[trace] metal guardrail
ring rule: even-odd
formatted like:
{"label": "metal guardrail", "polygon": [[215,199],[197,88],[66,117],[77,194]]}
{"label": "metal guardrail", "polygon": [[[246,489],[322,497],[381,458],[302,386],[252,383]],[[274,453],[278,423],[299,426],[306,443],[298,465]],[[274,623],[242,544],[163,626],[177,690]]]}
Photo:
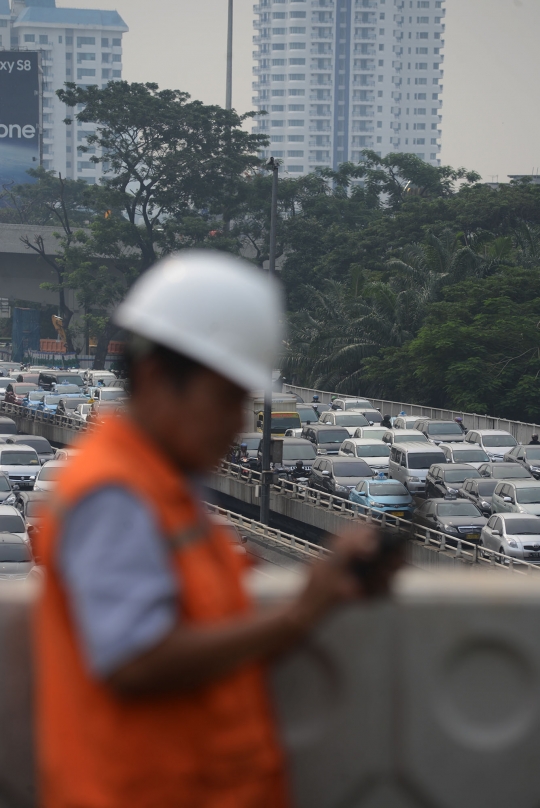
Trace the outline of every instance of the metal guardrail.
{"label": "metal guardrail", "polygon": [[[444,534],[434,530],[418,526],[407,520],[350,501],[301,484],[278,478],[272,485],[273,491],[280,495],[296,499],[314,507],[338,512],[346,518],[359,519],[367,523],[375,523],[384,527],[388,526],[405,534],[411,539],[445,552],[454,553],[454,557],[463,559],[465,563],[483,566],[495,566],[513,573],[540,576],[540,566],[505,555],[456,537],[455,547],[452,539]],[[215,473],[234,478],[247,485],[261,486],[261,473],[254,470],[249,470],[235,464],[223,462]]]}
{"label": "metal guardrail", "polygon": [[24,418],[34,422],[57,426],[70,429],[77,433],[84,431],[92,426],[84,421],[69,416],[59,415],[53,413],[4,402],[0,402],[0,413],[3,415],[13,415]]}
{"label": "metal guardrail", "polygon": [[223,516],[241,530],[243,529],[253,533],[271,543],[286,547],[312,559],[326,556],[331,554],[329,550],[325,548],[298,537],[270,527],[259,522],[245,517],[232,511],[217,506],[205,501],[205,506],[210,513]]}
{"label": "metal guardrail", "polygon": [[[409,403],[380,400],[367,396],[369,401],[384,414],[388,414],[393,417],[404,411],[410,416],[424,417],[440,420],[453,420],[457,417],[463,418],[466,426],[471,430],[486,429],[504,430],[510,432],[519,443],[529,442],[533,434],[540,434],[540,425],[498,418],[493,416],[422,406]],[[360,398],[360,396],[343,395],[330,392],[284,384],[283,393],[293,392],[301,396],[308,404],[314,394],[318,395],[321,403],[329,404],[333,395],[346,399]]]}

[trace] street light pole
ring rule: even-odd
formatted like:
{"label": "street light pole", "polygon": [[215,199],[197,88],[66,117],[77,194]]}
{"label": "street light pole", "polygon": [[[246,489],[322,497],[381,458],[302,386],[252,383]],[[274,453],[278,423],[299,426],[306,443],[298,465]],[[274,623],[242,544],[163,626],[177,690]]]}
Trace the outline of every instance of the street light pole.
{"label": "street light pole", "polygon": [[[261,495],[260,504],[260,523],[269,525],[270,505],[270,488],[273,474],[270,470],[271,440],[272,394],[271,378],[269,386],[265,392],[263,430]],[[271,157],[265,168],[272,171],[272,187],[270,233],[269,268],[269,276],[273,276],[275,272],[277,232],[277,217],[278,183],[279,163]]]}
{"label": "street light pole", "polygon": [[232,73],[233,51],[233,6],[234,0],[228,0],[228,24],[227,47],[227,58],[226,81],[226,102],[225,107],[228,111],[232,109]]}

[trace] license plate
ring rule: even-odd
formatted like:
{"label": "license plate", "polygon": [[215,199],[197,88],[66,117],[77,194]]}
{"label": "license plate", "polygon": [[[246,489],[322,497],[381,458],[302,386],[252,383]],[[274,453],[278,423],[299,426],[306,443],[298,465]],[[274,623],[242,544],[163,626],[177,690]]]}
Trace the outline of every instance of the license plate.
{"label": "license plate", "polygon": [[405,513],[403,512],[391,512],[391,515],[398,517],[404,517],[405,515]]}
{"label": "license plate", "polygon": [[477,540],[480,538],[480,534],[478,533],[471,533],[466,535],[466,539],[469,540]]}
{"label": "license plate", "polygon": [[525,557],[531,559],[536,559],[540,558],[540,552],[530,552],[525,554]]}

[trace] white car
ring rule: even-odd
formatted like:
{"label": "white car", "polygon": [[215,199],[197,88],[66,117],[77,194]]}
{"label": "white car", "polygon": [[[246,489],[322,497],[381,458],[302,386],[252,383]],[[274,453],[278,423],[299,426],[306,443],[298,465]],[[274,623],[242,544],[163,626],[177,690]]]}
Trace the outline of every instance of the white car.
{"label": "white car", "polygon": [[540,482],[531,478],[529,479],[509,479],[500,481],[494,490],[492,497],[492,509],[493,513],[519,513],[540,516]]}
{"label": "white car", "polygon": [[368,426],[366,427],[361,427],[357,428],[353,436],[355,438],[359,438],[363,439],[368,438],[370,439],[381,440],[386,431],[386,428],[377,426]]}
{"label": "white car", "polygon": [[480,542],[484,547],[505,555],[531,563],[540,563],[540,518],[536,516],[514,513],[498,513],[491,516],[486,526],[482,529]]}
{"label": "white car", "polygon": [[364,459],[368,465],[372,468],[375,473],[380,472],[388,473],[390,446],[381,440],[365,438],[352,438],[343,442],[339,452],[339,456],[354,457],[358,457]]}
{"label": "white car", "polygon": [[338,426],[346,429],[351,437],[352,437],[358,427],[366,427],[370,425],[368,419],[358,412],[328,411],[322,414],[319,420],[319,423],[332,426]]}
{"label": "white car", "polygon": [[497,462],[504,460],[504,455],[517,445],[517,441],[509,432],[501,430],[470,430],[465,437],[464,442],[477,445],[484,449],[491,461]]}
{"label": "white car", "polygon": [[30,540],[23,518],[16,507],[12,505],[0,505],[0,534],[5,533],[14,534],[28,544]]}
{"label": "white car", "polygon": [[490,459],[486,452],[479,446],[474,444],[456,443],[442,443],[438,446],[445,454],[448,463],[466,464],[472,466],[477,469],[483,464],[490,461]]}
{"label": "white car", "polygon": [[34,486],[34,491],[42,491],[49,492],[54,490],[59,476],[62,470],[66,466],[66,462],[61,460],[54,460],[46,463],[42,466],[36,479]]}

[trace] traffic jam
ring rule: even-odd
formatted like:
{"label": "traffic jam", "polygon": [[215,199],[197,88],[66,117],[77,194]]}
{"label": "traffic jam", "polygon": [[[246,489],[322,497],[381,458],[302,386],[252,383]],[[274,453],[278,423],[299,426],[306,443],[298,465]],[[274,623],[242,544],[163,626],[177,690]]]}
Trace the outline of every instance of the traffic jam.
{"label": "traffic jam", "polygon": [[[460,540],[501,555],[529,563],[540,563],[540,442],[535,434],[529,445],[520,445],[508,431],[490,429],[469,429],[461,418],[450,421],[411,416],[404,411],[394,418],[380,413],[369,399],[332,397],[332,404],[321,404],[317,394],[309,404],[296,394],[272,394],[271,457],[275,483],[301,490],[307,489],[347,500],[375,518],[386,517],[386,523],[406,519],[416,528],[443,534],[447,547],[456,547]],[[260,472],[262,468],[263,397],[253,393],[246,402],[244,431],[226,459],[245,476],[251,471]]]}
{"label": "traffic jam", "polygon": [[[0,579],[20,579],[41,574],[34,551],[34,541],[40,528],[43,504],[53,491],[60,472],[77,450],[73,448],[54,448],[46,437],[18,433],[16,422],[6,414],[0,415]],[[44,421],[60,415],[70,419],[69,424],[99,423],[105,415],[123,410],[127,399],[125,383],[110,371],[82,371],[35,367],[24,367],[15,363],[0,364],[0,403],[17,405],[31,412],[39,412]],[[4,413],[10,406],[3,406]]]}

